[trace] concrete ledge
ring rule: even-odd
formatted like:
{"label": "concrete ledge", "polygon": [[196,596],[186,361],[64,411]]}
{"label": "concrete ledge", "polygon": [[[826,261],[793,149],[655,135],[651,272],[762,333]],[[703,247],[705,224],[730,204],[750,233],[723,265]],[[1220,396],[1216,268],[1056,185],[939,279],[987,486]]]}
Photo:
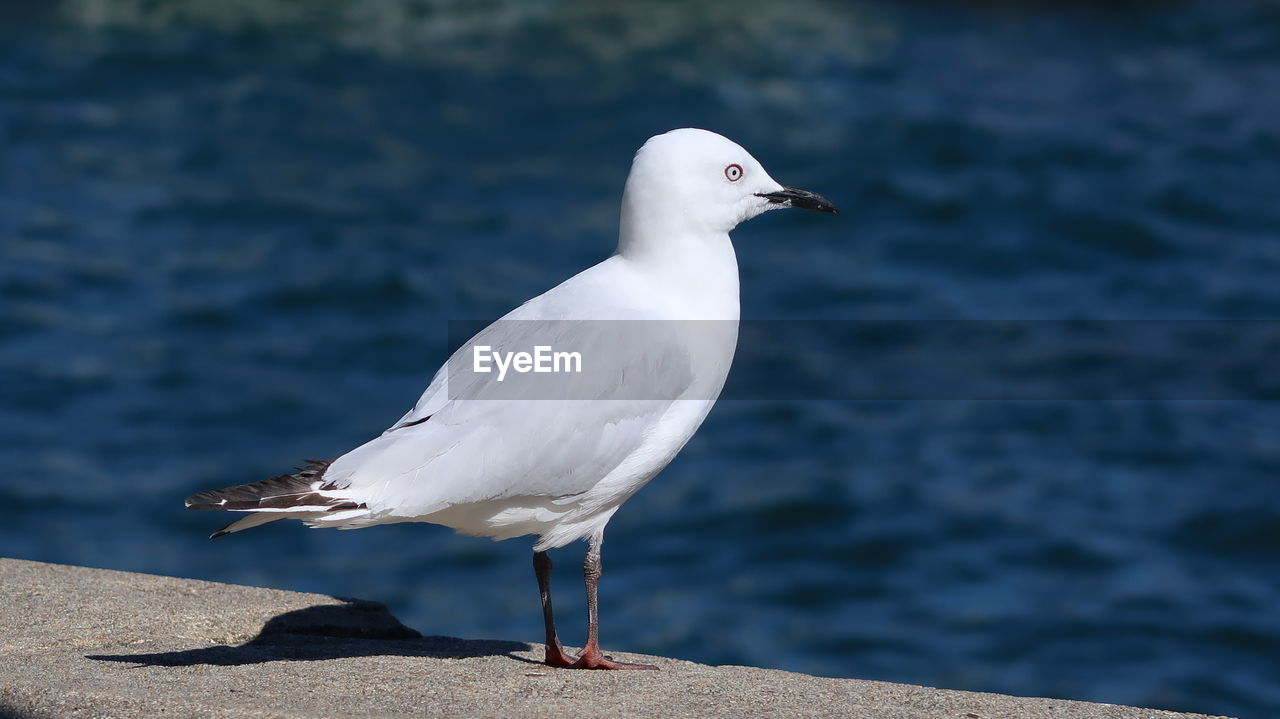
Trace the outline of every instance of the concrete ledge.
{"label": "concrete ledge", "polygon": [[714,667],[658,657],[616,653],[618,659],[658,664],[660,672],[584,672],[549,669],[538,663],[541,647],[522,642],[423,637],[402,625],[378,603],[165,577],[0,559],[0,719],[59,717],[390,717],[671,717],[826,716],[835,717],[995,719],[1000,718],[1166,718],[1200,716],[1100,704],[952,691],[850,679],[835,679],[747,667]]}

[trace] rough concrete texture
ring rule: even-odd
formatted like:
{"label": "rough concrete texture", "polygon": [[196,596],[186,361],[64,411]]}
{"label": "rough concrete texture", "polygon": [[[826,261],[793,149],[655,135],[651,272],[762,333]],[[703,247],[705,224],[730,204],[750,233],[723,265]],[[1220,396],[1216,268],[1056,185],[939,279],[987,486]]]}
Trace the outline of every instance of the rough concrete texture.
{"label": "rough concrete texture", "polygon": [[1099,704],[952,691],[870,681],[825,678],[749,667],[715,667],[664,658],[617,653],[615,658],[659,665],[655,672],[593,672],[549,669],[538,662],[542,646],[522,642],[423,637],[402,625],[378,603],[165,577],[0,559],[0,719],[35,717],[548,717],[582,719],[589,717],[826,717],[994,719],[1000,717],[1069,719],[1187,717],[1192,715]]}

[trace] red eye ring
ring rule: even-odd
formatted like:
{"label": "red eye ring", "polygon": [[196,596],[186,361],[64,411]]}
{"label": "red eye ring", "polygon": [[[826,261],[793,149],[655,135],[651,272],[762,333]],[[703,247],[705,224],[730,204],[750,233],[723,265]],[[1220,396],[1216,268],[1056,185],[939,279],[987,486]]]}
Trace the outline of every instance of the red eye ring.
{"label": "red eye ring", "polygon": [[744,173],[743,168],[739,165],[735,163],[727,166],[724,171],[726,178],[731,182],[736,182],[741,179]]}

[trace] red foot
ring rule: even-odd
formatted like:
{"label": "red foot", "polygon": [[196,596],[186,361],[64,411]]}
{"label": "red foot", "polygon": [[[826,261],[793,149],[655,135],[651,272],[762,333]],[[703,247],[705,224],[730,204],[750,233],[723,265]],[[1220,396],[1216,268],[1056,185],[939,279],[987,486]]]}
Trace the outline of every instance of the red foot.
{"label": "red foot", "polygon": [[568,668],[577,669],[610,670],[656,670],[659,668],[652,665],[618,662],[607,658],[596,648],[589,648],[585,649],[579,659]]}
{"label": "red foot", "polygon": [[576,660],[564,652],[560,644],[556,643],[546,645],[545,663],[549,666],[559,668],[570,668],[574,666]]}

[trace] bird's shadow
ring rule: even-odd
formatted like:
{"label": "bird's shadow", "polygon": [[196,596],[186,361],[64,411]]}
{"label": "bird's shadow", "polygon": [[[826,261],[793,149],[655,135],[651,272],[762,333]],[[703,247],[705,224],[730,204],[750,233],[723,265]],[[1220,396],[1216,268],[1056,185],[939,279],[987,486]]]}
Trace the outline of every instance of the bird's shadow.
{"label": "bird's shadow", "polygon": [[87,659],[128,663],[143,666],[242,665],[278,661],[309,661],[366,656],[411,656],[429,658],[467,658],[504,655],[521,662],[538,663],[513,653],[530,649],[530,645],[523,642],[495,640],[469,640],[440,636],[425,637],[400,622],[380,603],[361,600],[340,599],[342,604],[320,605],[284,613],[270,619],[252,640],[237,646],[216,646],[169,652],[113,655],[86,655]]}

